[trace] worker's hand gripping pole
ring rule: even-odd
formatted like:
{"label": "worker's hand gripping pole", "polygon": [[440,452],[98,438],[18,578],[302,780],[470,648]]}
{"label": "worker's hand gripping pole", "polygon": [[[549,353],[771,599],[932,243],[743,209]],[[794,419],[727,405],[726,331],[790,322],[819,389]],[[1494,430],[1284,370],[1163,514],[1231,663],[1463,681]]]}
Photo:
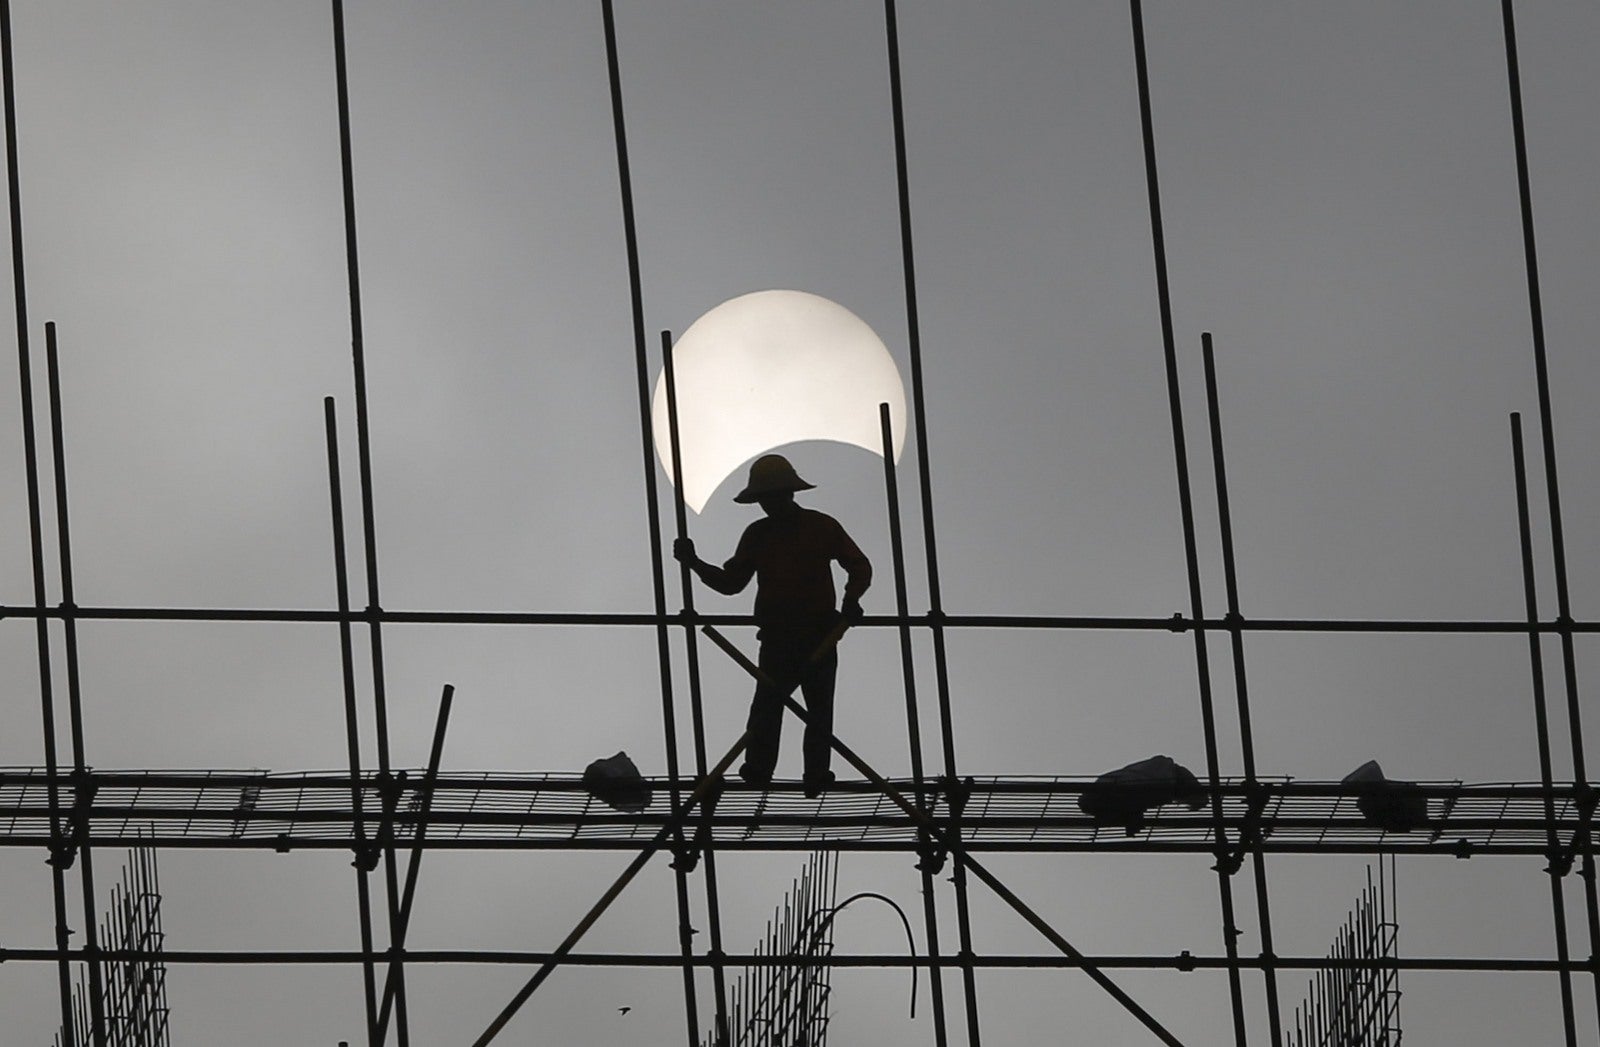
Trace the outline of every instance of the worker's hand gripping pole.
{"label": "worker's hand gripping pole", "polygon": [[[486,1047],[577,944],[650,860],[685,824],[693,810],[716,791],[733,762],[742,755],[750,739],[750,732],[746,729],[715,766],[699,781],[684,802],[678,814],[668,819],[588,912],[476,1040],[471,1047]],[[833,648],[850,625],[842,619],[825,637],[811,656],[810,661],[815,662]],[[779,687],[780,697],[794,709],[799,708],[790,697],[799,684],[798,680]],[[770,683],[772,679],[758,668],[747,664],[747,668]],[[728,642],[707,628],[708,634],[721,645]]]}

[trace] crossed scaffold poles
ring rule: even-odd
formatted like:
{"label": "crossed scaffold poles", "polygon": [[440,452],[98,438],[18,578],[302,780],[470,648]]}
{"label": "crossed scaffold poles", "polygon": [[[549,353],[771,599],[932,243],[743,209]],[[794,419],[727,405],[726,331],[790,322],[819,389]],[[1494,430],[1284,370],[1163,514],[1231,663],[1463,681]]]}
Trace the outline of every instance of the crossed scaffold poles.
{"label": "crossed scaffold poles", "polygon": [[[913,801],[907,798],[835,734],[829,737],[832,749],[907,815],[936,844],[979,879],[1165,1044],[1182,1047],[1181,1041],[979,861],[966,852],[949,833]],[[697,783],[676,814],[669,818],[545,961],[471,1045],[481,1047],[490,1044],[668,840],[681,833],[697,805],[713,806],[725,775],[750,742],[750,731],[746,729],[715,765]],[[760,683],[777,688],[785,707],[804,723],[810,722],[806,710],[792,697],[799,681],[778,684],[714,627],[706,624],[701,631],[736,663]],[[833,649],[850,626],[842,617],[810,657],[813,662]]]}

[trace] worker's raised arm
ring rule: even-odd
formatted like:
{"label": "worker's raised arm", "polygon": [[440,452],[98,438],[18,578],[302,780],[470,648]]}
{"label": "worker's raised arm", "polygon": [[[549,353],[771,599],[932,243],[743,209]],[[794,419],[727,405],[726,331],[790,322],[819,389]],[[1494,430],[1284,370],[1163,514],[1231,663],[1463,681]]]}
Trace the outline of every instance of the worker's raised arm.
{"label": "worker's raised arm", "polygon": [[753,564],[745,552],[745,542],[741,540],[739,551],[720,568],[697,557],[692,538],[679,538],[674,541],[673,554],[676,559],[685,564],[710,588],[723,595],[735,595],[747,586],[754,574]]}

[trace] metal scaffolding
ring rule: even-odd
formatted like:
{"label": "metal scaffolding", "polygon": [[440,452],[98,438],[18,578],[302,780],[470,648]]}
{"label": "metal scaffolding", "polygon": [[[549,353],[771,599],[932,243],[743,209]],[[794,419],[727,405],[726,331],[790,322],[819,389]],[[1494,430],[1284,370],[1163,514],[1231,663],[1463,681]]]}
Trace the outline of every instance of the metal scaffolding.
{"label": "metal scaffolding", "polygon": [[[834,748],[861,775],[812,800],[782,782],[762,791],[720,781],[746,742],[742,736],[719,761],[708,743],[700,692],[700,637],[758,676],[759,672],[715,628],[749,618],[698,613],[685,568],[677,611],[669,608],[665,538],[650,421],[650,371],[615,21],[610,0],[601,0],[628,268],[654,606],[624,613],[437,612],[383,608],[380,600],[343,4],[332,0],[332,34],[345,224],[361,548],[347,557],[335,399],[324,401],[336,608],[87,607],[75,604],[55,325],[45,325],[58,600],[48,599],[47,559],[22,233],[10,5],[0,0],[7,174],[33,604],[0,607],[0,617],[32,621],[37,640],[44,765],[0,771],[0,846],[45,849],[52,874],[54,944],[0,950],[1,958],[56,966],[65,1047],[120,1042],[102,1002],[127,965],[152,961],[144,941],[96,934],[93,856],[100,847],[141,841],[155,848],[349,850],[354,856],[360,947],[341,951],[164,950],[165,963],[359,965],[368,1045],[410,1042],[405,970],[415,963],[517,964],[538,969],[475,1043],[488,1044],[553,971],[563,965],[677,968],[682,978],[686,1043],[695,1047],[708,1027],[728,1043],[753,983],[820,986],[812,968],[905,967],[927,971],[935,1044],[946,1047],[959,1020],[971,1047],[982,1043],[977,971],[1049,967],[1086,974],[1162,1043],[1183,1044],[1186,1030],[1164,1026],[1106,972],[1128,969],[1217,970],[1227,975],[1234,1041],[1244,1047],[1253,1021],[1243,999],[1245,978],[1261,978],[1272,1047],[1290,1042],[1277,987],[1281,971],[1335,971],[1338,985],[1389,985],[1398,970],[1525,971],[1559,978],[1566,1045],[1577,1047],[1573,976],[1587,976],[1600,1002],[1600,965],[1570,955],[1562,880],[1580,870],[1591,954],[1600,936],[1591,830],[1598,794],[1586,777],[1573,637],[1600,632],[1600,621],[1574,621],[1569,595],[1512,5],[1502,0],[1507,75],[1524,238],[1556,614],[1540,613],[1520,416],[1511,414],[1511,453],[1527,612],[1524,620],[1364,620],[1247,618],[1238,589],[1215,359],[1209,334],[1200,346],[1225,583],[1225,614],[1207,617],[1173,329],[1141,2],[1130,0],[1130,23],[1189,600],[1188,612],[1168,617],[972,615],[946,611],[940,589],[895,2],[884,0],[884,26],[898,193],[916,473],[928,609],[912,612],[894,455],[883,456],[897,610],[854,625],[898,633],[912,777],[885,780],[839,738]],[[1423,828],[1403,833],[1374,825],[1357,807],[1358,793],[1342,785],[1257,775],[1244,652],[1246,636],[1282,632],[1526,636],[1542,779],[1532,783],[1418,782],[1427,811]],[[556,625],[653,630],[659,665],[666,775],[649,783],[668,798],[665,814],[601,809],[573,775],[443,771],[442,750],[452,691],[445,687],[427,768],[395,768],[389,746],[382,630],[398,623]],[[1202,810],[1162,809],[1132,833],[1097,823],[1078,808],[1088,778],[966,777],[959,771],[945,643],[949,631],[976,628],[1187,632],[1193,639],[1206,757]],[[314,622],[338,627],[349,767],[323,772],[91,770],[83,742],[76,625],[84,620]],[[1391,949],[1340,949],[1333,958],[1276,954],[1265,860],[1276,854],[1374,854],[1463,858],[1493,854],[1544,858],[1550,883],[1555,956],[1546,958],[1397,957]],[[1009,852],[1203,853],[1216,859],[1220,941],[1218,955],[1097,955],[1080,952],[977,857]],[[820,851],[810,903],[832,902],[831,864],[841,850],[904,854],[922,886],[921,951],[909,957],[767,947],[745,955],[724,952],[716,860],[720,851]],[[405,944],[422,855],[442,850],[615,850],[633,855],[630,866],[565,940],[549,951],[415,950]],[[658,850],[670,850],[680,940],[674,953],[579,953],[583,934]],[[1053,954],[994,954],[975,948],[969,894],[991,892],[1054,946]],[[1228,637],[1243,774],[1223,774],[1208,641]],[[1541,638],[1559,640],[1574,777],[1558,781],[1552,769]],[[934,770],[925,770],[912,642],[920,635],[931,646],[939,737]],[[1247,860],[1262,951],[1241,955],[1233,887]],[[65,657],[71,761],[57,751],[53,661]],[[76,863],[82,883],[84,937],[70,944],[66,873]],[[694,765],[681,770],[675,691],[688,692]],[[671,334],[661,333],[661,356],[678,466]],[[357,635],[365,633],[371,706],[358,702]],[[690,893],[703,891],[709,935],[693,941]],[[83,1014],[71,988],[75,966],[84,976],[90,1013]],[[373,724],[376,756],[360,752],[363,717]],[[675,536],[688,531],[680,493],[673,491]],[[729,986],[727,967],[748,967],[745,981]],[[686,676],[674,672],[679,637]],[[946,971],[960,978],[947,997]]]}

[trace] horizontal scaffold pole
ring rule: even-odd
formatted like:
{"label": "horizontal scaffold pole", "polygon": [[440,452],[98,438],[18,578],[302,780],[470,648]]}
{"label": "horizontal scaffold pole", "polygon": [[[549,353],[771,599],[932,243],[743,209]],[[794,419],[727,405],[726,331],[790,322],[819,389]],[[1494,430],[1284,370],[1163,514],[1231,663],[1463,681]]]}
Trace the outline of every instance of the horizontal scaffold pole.
{"label": "horizontal scaffold pole", "polygon": [[[378,609],[268,608],[201,608],[129,606],[83,606],[70,609],[75,620],[319,623],[392,624],[656,627],[662,625],[756,626],[751,615],[701,613],[486,611],[443,611]],[[1404,619],[1280,618],[1207,618],[1200,620],[1201,629],[1212,631],[1385,634],[1600,634],[1600,620]],[[854,628],[901,628],[1066,630],[1185,633],[1195,628],[1195,619],[1186,615],[1142,616],[942,614],[925,613],[904,615],[867,614]],[[63,619],[68,612],[58,606],[0,605],[0,620]]]}
{"label": "horizontal scaffold pole", "polygon": [[[1132,970],[1223,970],[1231,963],[1225,955],[1166,954],[1154,955],[1108,954],[1073,957],[1062,954],[975,954],[969,958],[947,955],[934,958],[901,954],[801,954],[731,953],[724,956],[696,955],[687,958],[678,953],[589,953],[548,951],[408,949],[400,953],[408,964],[533,966],[546,964],[575,967],[642,968],[712,967],[719,963],[729,966],[774,967],[818,966],[895,969],[922,967],[958,968],[966,963],[989,969],[1075,969],[1087,967]],[[1269,961],[1278,970],[1383,970],[1404,971],[1548,973],[1564,969],[1586,973],[1593,967],[1589,960],[1515,957],[1400,957],[1366,958],[1315,956],[1278,956]],[[397,955],[389,950],[162,950],[158,953],[124,949],[100,949],[99,956],[107,962],[150,960],[154,955],[167,965],[220,966],[286,965],[291,966],[334,966],[387,961]],[[43,947],[0,949],[0,962],[54,962],[64,956],[71,963],[88,959],[84,948],[61,950]],[[1243,970],[1261,969],[1269,962],[1262,958],[1241,956],[1236,965]]]}

